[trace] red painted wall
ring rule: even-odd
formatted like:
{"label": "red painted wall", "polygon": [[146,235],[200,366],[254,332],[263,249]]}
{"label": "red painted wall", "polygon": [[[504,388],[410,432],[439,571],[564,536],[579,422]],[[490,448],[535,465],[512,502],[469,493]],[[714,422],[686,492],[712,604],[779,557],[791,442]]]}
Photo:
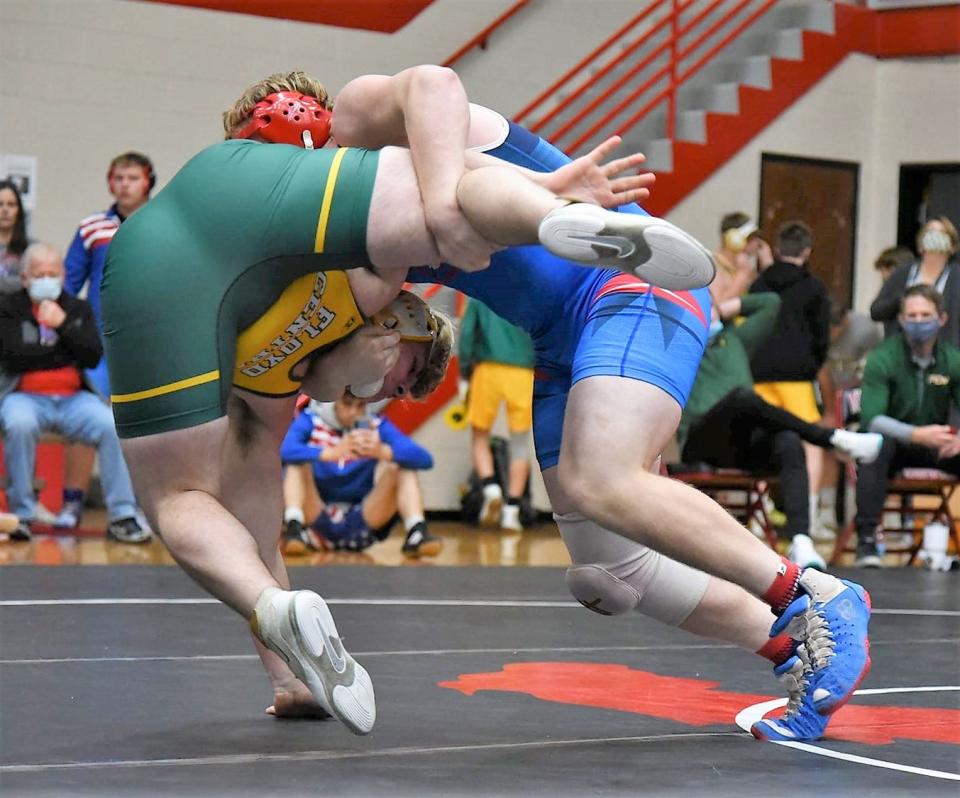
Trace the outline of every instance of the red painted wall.
{"label": "red painted wall", "polygon": [[143,2],[162,3],[314,23],[392,33],[400,29],[430,4],[434,0],[139,0]]}

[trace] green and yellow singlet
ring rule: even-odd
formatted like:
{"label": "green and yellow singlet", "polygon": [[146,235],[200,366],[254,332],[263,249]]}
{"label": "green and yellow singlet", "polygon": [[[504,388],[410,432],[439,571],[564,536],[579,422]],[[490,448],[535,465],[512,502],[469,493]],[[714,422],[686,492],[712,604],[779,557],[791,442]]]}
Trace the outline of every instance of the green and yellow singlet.
{"label": "green and yellow singlet", "polygon": [[110,246],[102,286],[104,330],[114,412],[120,437],[135,437],[191,427],[224,416],[231,385],[273,396],[289,395],[299,388],[289,372],[308,355],[350,334],[363,322],[342,269],[371,265],[366,249],[367,220],[379,153],[355,148],[307,150],[292,146],[235,140],[213,145],[190,160],[162,191],[122,225]]}

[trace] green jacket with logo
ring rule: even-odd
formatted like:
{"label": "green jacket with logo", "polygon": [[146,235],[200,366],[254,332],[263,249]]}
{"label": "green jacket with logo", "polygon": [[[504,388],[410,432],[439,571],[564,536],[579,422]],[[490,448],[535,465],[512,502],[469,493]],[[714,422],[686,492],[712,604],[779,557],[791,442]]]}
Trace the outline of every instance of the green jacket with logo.
{"label": "green jacket with logo", "polygon": [[949,423],[951,404],[960,407],[960,349],[941,341],[936,342],[933,354],[933,362],[926,368],[922,368],[914,361],[908,343],[902,333],[887,338],[868,355],[863,375],[861,406],[861,429],[869,430],[874,417],[885,415],[899,421],[918,426]]}
{"label": "green jacket with logo", "polygon": [[735,388],[741,387],[752,388],[754,383],[750,365],[750,357],[767,339],[776,322],[781,305],[780,296],[773,291],[744,295],[741,300],[741,315],[745,317],[740,325],[729,321],[706,348],[678,428],[678,440],[682,449],[685,442],[689,428]]}

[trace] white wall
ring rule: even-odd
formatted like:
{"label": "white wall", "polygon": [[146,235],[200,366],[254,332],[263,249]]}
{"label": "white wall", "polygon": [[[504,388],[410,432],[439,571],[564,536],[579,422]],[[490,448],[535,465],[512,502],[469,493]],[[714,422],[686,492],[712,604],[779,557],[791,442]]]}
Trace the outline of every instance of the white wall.
{"label": "white wall", "polygon": [[[442,62],[513,4],[511,0],[437,0],[395,35],[126,0],[1,0],[0,5],[0,151],[39,157],[38,206],[31,221],[31,234],[66,248],[80,218],[111,204],[104,180],[106,166],[114,155],[129,149],[143,150],[155,163],[160,188],[191,155],[222,136],[219,112],[231,105],[245,86],[271,72],[299,67],[322,79],[333,93],[358,73],[393,72],[413,64]],[[471,55],[461,64],[478,99],[512,114],[637,11],[632,0],[606,0],[597,14],[580,0],[552,0],[548,7],[556,29],[550,36],[532,37],[509,24],[491,41],[489,49]],[[515,63],[522,55],[527,61],[508,70],[490,68],[494,63]],[[535,10],[536,25],[545,26],[543,7]]]}
{"label": "white wall", "polygon": [[[245,85],[272,71],[299,67],[323,78],[334,92],[356,73],[395,71],[411,64],[441,61],[512,4],[510,0],[438,0],[397,34],[389,35],[122,0],[1,0],[0,5],[0,153],[35,155],[39,160],[38,206],[32,221],[32,234],[66,248],[80,218],[109,204],[103,173],[111,157],[127,149],[141,149],[154,159],[161,187],[188,157],[221,135],[219,116]],[[719,217],[732,208],[755,209],[758,201],[760,154],[766,152],[860,162],[861,176],[855,305],[865,308],[878,288],[871,265],[876,252],[894,242],[899,165],[908,162],[960,161],[959,59],[878,62],[864,56],[852,56],[762,133],[669,216],[713,247]],[[638,11],[635,0],[553,0],[535,5],[493,37],[487,50],[473,52],[458,67],[472,97],[511,114],[516,111]],[[453,434],[435,417],[416,437],[434,450],[440,465],[425,484],[430,507],[455,507],[458,486],[468,471],[467,434]]]}
{"label": "white wall", "polygon": [[854,307],[865,311],[880,287],[872,264],[878,252],[896,243],[899,168],[904,163],[960,161],[960,104],[956,90],[960,83],[960,58],[880,61],[861,55],[851,55],[670,213],[670,219],[713,247],[717,245],[719,218],[727,211],[740,209],[754,214],[759,202],[761,156],[763,152],[854,162],[860,164],[860,177]]}

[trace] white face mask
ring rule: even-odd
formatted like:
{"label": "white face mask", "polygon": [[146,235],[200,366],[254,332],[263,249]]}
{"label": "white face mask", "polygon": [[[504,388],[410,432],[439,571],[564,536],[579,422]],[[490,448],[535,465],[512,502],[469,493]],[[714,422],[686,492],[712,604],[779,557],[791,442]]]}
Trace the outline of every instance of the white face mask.
{"label": "white face mask", "polygon": [[44,277],[32,278],[27,288],[30,297],[33,302],[38,303],[46,299],[55,300],[60,296],[63,286],[63,281],[59,277]]}
{"label": "white face mask", "polygon": [[939,253],[949,253],[953,247],[949,236],[945,231],[934,229],[930,229],[925,232],[921,240],[921,247],[924,252]]}

